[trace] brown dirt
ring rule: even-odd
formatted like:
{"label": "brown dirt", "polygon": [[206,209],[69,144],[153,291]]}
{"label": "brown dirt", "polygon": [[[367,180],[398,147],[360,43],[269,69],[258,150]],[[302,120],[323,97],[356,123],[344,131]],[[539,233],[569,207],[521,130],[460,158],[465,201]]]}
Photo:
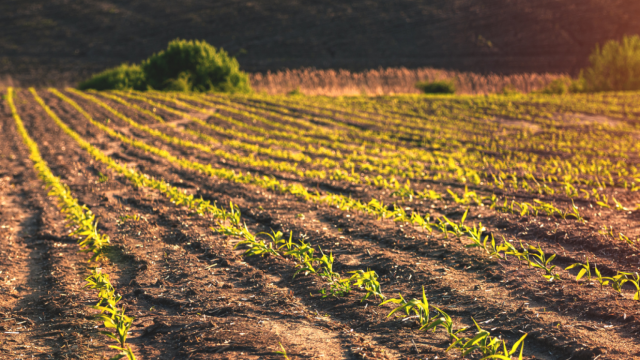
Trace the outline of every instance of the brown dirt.
{"label": "brown dirt", "polygon": [[[129,342],[141,359],[277,359],[280,342],[293,359],[391,358],[395,359],[456,358],[459,354],[444,352],[450,342],[441,330],[435,334],[420,332],[414,322],[386,317],[391,307],[378,308],[375,299],[360,301],[360,290],[342,298],[321,298],[317,278],[302,275],[293,280],[294,263],[282,257],[241,257],[241,251],[231,248],[237,240],[210,231],[211,221],[172,204],[156,192],[134,188],[124,179],[95,162],[49,119],[27,91],[18,92],[17,109],[53,172],[69,185],[81,203],[88,205],[100,218],[101,230],[112,237],[113,249],[105,266],[135,323]],[[172,166],[164,160],[119,143],[103,135],[72,108],[46,92],[40,92],[49,106],[86,139],[126,164],[221,204],[238,203],[250,231],[289,231],[336,255],[336,270],[342,273],[366,267],[378,272],[386,296],[400,292],[407,298],[420,297],[423,286],[431,303],[453,316],[457,326],[472,325],[471,317],[511,343],[527,332],[526,359],[630,359],[640,357],[640,311],[626,288],[623,297],[593,284],[587,286],[568,280],[551,284],[515,261],[493,261],[461,246],[459,240],[359,214],[308,203],[255,187],[218,180]],[[109,353],[90,316],[93,294],[80,288],[87,270],[85,257],[79,254],[74,240],[66,236],[62,218],[33,173],[26,149],[20,141],[11,117],[3,103],[0,169],[1,236],[0,297],[2,356],[98,359]],[[469,220],[482,222],[498,237],[502,235],[542,244],[547,251],[558,253],[557,266],[564,267],[589,255],[606,276],[618,269],[638,269],[638,256],[629,256],[631,249],[600,236],[594,231],[602,224],[635,223],[638,213],[608,213],[599,218],[592,209],[583,210],[591,220],[588,227],[560,219],[501,214],[484,207],[472,207]],[[359,199],[381,198],[387,203],[394,201],[388,192],[373,188],[355,189],[349,184],[333,181],[316,182],[271,172],[275,176],[307,185],[347,192]],[[403,206],[459,220],[465,208],[447,200],[430,201],[404,201]],[[132,129],[129,133],[165,149],[214,164],[218,160],[193,151],[166,145]],[[87,102],[79,103],[99,120],[108,116],[102,109]],[[441,192],[460,184],[422,183]],[[120,216],[140,214],[140,221],[122,220]],[[98,183],[99,172],[108,175],[107,183]],[[555,201],[571,202],[558,196]],[[227,162],[225,166],[243,168]],[[525,199],[528,194],[513,194]]]}

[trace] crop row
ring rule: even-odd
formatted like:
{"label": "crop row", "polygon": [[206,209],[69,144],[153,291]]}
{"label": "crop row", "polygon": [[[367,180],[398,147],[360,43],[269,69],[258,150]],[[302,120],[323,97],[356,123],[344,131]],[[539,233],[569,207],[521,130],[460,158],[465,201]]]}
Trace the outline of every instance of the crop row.
{"label": "crop row", "polygon": [[[290,172],[300,176],[314,178],[325,178],[324,173],[315,170],[303,172],[295,169],[295,165],[290,165],[285,162],[276,163],[272,161],[258,160],[252,157],[243,157],[236,154],[231,154],[221,149],[212,151],[202,145],[192,143],[188,141],[170,136],[159,131],[137,123],[95,98],[88,95],[82,95],[102,106],[132,126],[144,130],[150,134],[158,137],[167,142],[201,149],[214,154],[222,158],[257,167],[265,167],[273,170]],[[570,206],[568,210],[561,210],[552,204],[537,199],[532,203],[512,201],[508,204],[505,197],[505,203],[497,208],[504,212],[518,213],[522,216],[530,214],[535,215],[542,211],[548,216],[558,215],[564,219],[571,216],[581,222],[585,222],[578,209],[575,205]],[[406,198],[417,198],[433,200],[443,198],[443,194],[438,194],[432,190],[416,191],[411,187],[409,183],[401,184],[392,177],[388,180],[379,176],[373,179],[365,178],[366,184],[392,190],[394,195]],[[457,203],[465,205],[475,204],[482,205],[482,200],[488,199],[492,202],[490,208],[496,208],[497,196],[493,196],[480,198],[473,192],[466,191],[461,197],[449,190],[452,199]],[[330,179],[342,180],[357,184],[362,184],[351,174],[335,171]],[[600,196],[595,190],[592,194],[596,206],[612,208],[606,195]],[[615,239],[619,239],[633,245],[634,240],[630,240],[625,234],[610,234]],[[622,205],[616,198],[612,197],[614,208],[619,211],[628,211],[629,209]],[[173,112],[186,116],[187,114],[172,109]],[[553,189],[547,189],[547,192],[553,193]],[[572,191],[577,191],[572,186]],[[164,106],[156,103],[157,106]]]}
{"label": "crop row", "polygon": [[[569,163],[565,160],[551,159],[538,169],[535,168],[536,159],[515,157],[513,161],[493,160],[483,154],[481,149],[476,153],[472,151],[462,151],[446,154],[440,151],[425,152],[421,153],[418,149],[404,149],[401,157],[392,162],[378,159],[371,156],[353,155],[346,155],[343,161],[344,173],[369,172],[385,175],[399,175],[402,179],[441,180],[455,180],[462,183],[471,182],[477,185],[483,182],[489,183],[502,190],[509,186],[514,190],[522,190],[532,193],[553,195],[557,191],[571,198],[581,196],[587,199],[600,196],[599,192],[609,186],[628,189],[633,192],[638,190],[639,176],[635,167],[627,168],[622,162],[616,162],[614,169],[608,170],[607,166],[612,164],[607,160],[583,159],[578,162]],[[324,159],[315,163],[338,169],[341,164]],[[211,114],[211,110],[191,107],[192,109]],[[584,185],[587,189],[578,189],[573,185]],[[278,136],[272,132],[264,132],[268,136]],[[356,151],[361,148],[356,146],[349,150]],[[524,169],[518,173],[512,171],[519,168]],[[357,175],[354,181],[360,181]],[[328,151],[321,151],[325,156]],[[416,154],[421,154],[418,159]],[[423,164],[427,163],[427,169]],[[185,106],[184,102],[179,104]],[[585,178],[585,174],[590,176]]]}
{"label": "crop row", "polygon": [[[202,200],[194,200],[192,195],[187,195],[166,183],[159,181],[119,164],[85,141],[65,124],[58,117],[37,94],[34,89],[30,89],[35,99],[55,122],[84,149],[95,158],[129,179],[134,185],[148,187],[158,190],[167,196],[178,206],[183,205],[201,215],[210,214],[217,220],[217,227],[212,227],[213,231],[232,236],[240,236],[243,240],[237,245],[246,245],[248,248],[244,255],[263,255],[288,256],[296,260],[298,269],[294,276],[300,273],[317,275],[326,282],[328,288],[321,291],[326,296],[347,296],[353,288],[361,288],[366,291],[363,300],[373,296],[384,300],[377,274],[370,270],[355,270],[350,277],[344,278],[333,270],[334,258],[332,254],[326,255],[319,248],[322,258],[315,257],[313,247],[303,241],[294,242],[291,235],[287,242],[280,233],[253,235],[241,221],[239,210],[231,204],[228,212]],[[468,330],[467,328],[455,329],[452,318],[442,310],[435,308],[439,315],[423,325],[421,330],[436,330],[437,326],[445,329],[452,340],[451,349],[460,349],[465,355],[476,350],[491,358],[510,356],[520,349],[520,359],[524,348],[523,337],[508,352],[505,341],[491,336],[489,332],[476,325],[478,330],[474,338],[464,338],[460,334]],[[116,333],[103,332],[107,335],[119,341],[121,345],[115,348],[124,352],[115,358],[127,356],[131,359],[135,359],[131,349],[124,344],[133,319],[124,315],[124,309],[117,311],[117,304],[122,298],[116,294],[107,275],[95,270],[87,280],[87,287],[99,290],[100,302],[94,307],[101,311],[100,319],[104,322],[106,327],[116,327]],[[425,295],[421,307],[415,307],[415,300],[409,302],[390,299],[382,302],[381,306],[390,302],[398,304],[398,308],[393,310],[390,315],[401,309],[409,315],[410,311],[419,312],[421,324],[425,316],[429,317],[430,311]],[[25,140],[36,146],[26,133],[13,106],[10,92],[8,97],[21,132],[25,131]],[[98,234],[99,238],[105,240],[100,247],[93,247],[97,259],[108,242],[108,237]],[[63,186],[66,190],[64,200],[78,207],[77,202],[69,194],[69,189]],[[87,208],[84,212],[93,221],[94,217]],[[56,177],[53,186],[62,186]],[[267,240],[259,240],[258,235],[266,235]],[[39,158],[37,148],[32,153]],[[94,221],[92,229],[98,229]],[[113,314],[108,316],[104,312]]]}
{"label": "crop row", "polygon": [[[37,143],[30,137],[18,113],[13,101],[14,89],[9,87],[6,98],[12,113],[17,129],[30,153],[30,157],[38,176],[49,190],[48,195],[56,198],[58,207],[65,216],[67,226],[73,229],[69,235],[78,239],[80,251],[92,253],[89,262],[97,262],[103,258],[110,241],[108,235],[100,233],[95,215],[84,205],[79,205],[68,186],[52,173],[46,162],[40,154]],[[96,319],[102,322],[107,329],[113,329],[114,331],[102,331],[103,334],[117,341],[118,345],[109,346],[121,352],[112,359],[119,359],[125,357],[131,360],[135,360],[135,356],[130,347],[126,345],[128,332],[133,322],[133,318],[125,315],[125,308],[118,305],[121,299],[110,281],[109,275],[101,271],[99,267],[93,266],[90,274],[85,280],[85,287],[98,291],[98,302],[93,308],[101,312]],[[34,92],[37,100],[41,101]]]}
{"label": "crop row", "polygon": [[[549,264],[555,255],[548,257],[540,247],[536,248],[522,246],[522,251],[517,250],[510,242],[505,241],[497,246],[493,238],[487,247],[487,236],[481,244],[480,234],[485,230],[482,226],[470,228],[464,225],[464,217],[460,223],[454,223],[444,216],[432,222],[428,216],[423,217],[414,212],[409,217],[403,209],[394,204],[392,211],[379,200],[373,199],[368,203],[364,204],[359,201],[336,194],[322,196],[318,193],[312,194],[299,185],[284,185],[275,179],[262,178],[257,180],[251,174],[241,175],[230,175],[222,169],[214,169],[208,165],[174,157],[165,151],[138,141],[130,139],[95,121],[74,102],[58,92],[53,92],[81,111],[87,119],[105,131],[110,135],[146,151],[153,153],[185,168],[203,172],[211,176],[217,176],[221,174],[229,180],[245,183],[251,183],[268,189],[300,196],[307,200],[323,202],[337,207],[342,210],[349,210],[353,209],[374,215],[380,218],[391,218],[395,221],[420,226],[430,231],[434,228],[439,230],[447,237],[451,234],[459,238],[466,233],[474,242],[473,246],[481,246],[490,256],[499,256],[502,251],[502,257],[505,261],[508,255],[512,255],[532,267],[542,269],[544,277],[551,281],[560,279],[559,275],[553,273],[555,266]],[[533,204],[523,203],[515,203],[520,209],[519,213],[545,211],[549,216],[557,212],[564,217],[573,217],[579,221],[583,221],[576,206],[572,207],[571,212],[558,209],[551,204],[538,201]],[[638,284],[637,279],[633,278],[631,273],[625,272],[618,272],[616,277],[620,281],[613,281],[609,282],[615,290],[621,291],[621,287],[615,285],[626,282]],[[454,193],[450,193],[457,202],[466,203],[471,199],[478,201],[477,196],[465,192],[462,199]],[[498,207],[494,197],[491,207]],[[506,204],[502,206],[502,211],[508,211]],[[511,211],[515,202],[511,201]]]}

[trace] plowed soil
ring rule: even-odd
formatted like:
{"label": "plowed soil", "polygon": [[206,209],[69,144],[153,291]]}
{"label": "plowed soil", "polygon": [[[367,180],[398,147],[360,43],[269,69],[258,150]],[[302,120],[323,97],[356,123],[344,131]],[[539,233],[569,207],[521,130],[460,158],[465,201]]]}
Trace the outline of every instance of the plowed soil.
{"label": "plowed soil", "polygon": [[[170,202],[159,193],[135,187],[91,157],[50,120],[28,91],[20,90],[15,98],[18,112],[52,170],[99,218],[100,230],[111,237],[113,245],[104,266],[135,322],[128,342],[140,359],[279,359],[280,342],[292,359],[425,359],[462,358],[458,351],[445,352],[450,342],[444,331],[422,332],[413,318],[387,317],[392,305],[378,306],[379,299],[360,300],[364,294],[359,288],[345,297],[322,297],[319,277],[298,275],[294,279],[295,263],[284,257],[242,257],[243,249],[233,247],[238,240],[211,231],[212,222]],[[342,273],[365,268],[377,271],[385,295],[401,294],[406,298],[420,298],[423,288],[431,304],[445,310],[458,326],[473,326],[472,318],[493,334],[513,343],[526,332],[525,359],[640,359],[640,310],[638,301],[631,300],[634,288],[625,286],[622,295],[591,282],[575,282],[566,271],[561,282],[547,282],[538,271],[515,261],[495,260],[463,247],[460,239],[355,212],[347,212],[248,185],[233,183],[178,168],[165,160],[111,139],[84,119],[75,109],[44,90],[38,93],[69,126],[111,157],[220,205],[238,204],[248,228],[254,233],[282,230],[336,255],[335,270]],[[36,176],[7,105],[2,102],[0,142],[0,358],[102,359],[113,355],[93,318],[95,295],[83,287],[88,265],[86,255],[78,252],[76,241],[68,236],[64,219]],[[560,269],[589,257],[607,277],[622,269],[638,269],[638,256],[622,243],[614,243],[595,232],[603,224],[637,224],[638,212],[611,212],[599,217],[595,208],[583,210],[590,223],[582,227],[560,218],[522,217],[477,206],[471,207],[467,221],[480,221],[497,236],[517,237],[558,255],[554,262]],[[343,193],[368,202],[372,197],[425,213],[459,220],[467,207],[448,200],[400,200],[384,190],[332,180],[318,181],[234,163],[200,152],[166,144],[126,125],[103,109],[76,96],[71,96],[97,120],[111,119],[110,126],[146,142],[203,163],[268,174],[313,188]],[[152,125],[155,121],[112,101],[101,99],[136,121]],[[422,181],[419,185],[445,194],[447,188],[461,189],[461,184]],[[181,117],[157,110],[167,120],[180,124]],[[172,134],[170,127],[157,127]],[[125,216],[138,214],[139,220]],[[109,180],[99,181],[103,173]]]}

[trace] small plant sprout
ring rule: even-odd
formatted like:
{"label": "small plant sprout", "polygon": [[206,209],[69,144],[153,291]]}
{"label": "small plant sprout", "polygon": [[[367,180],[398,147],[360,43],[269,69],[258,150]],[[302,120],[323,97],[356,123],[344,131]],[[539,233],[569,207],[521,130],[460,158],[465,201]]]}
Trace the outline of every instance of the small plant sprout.
{"label": "small plant sprout", "polygon": [[331,252],[328,257],[320,248],[322,256],[319,260],[320,266],[322,266],[322,270],[319,274],[329,285],[329,293],[324,288],[320,290],[324,298],[330,295],[335,296],[344,296],[351,292],[351,284],[349,279],[342,279],[340,275],[333,271],[334,258]]}
{"label": "small plant sprout", "polygon": [[473,228],[466,227],[466,231],[467,233],[474,243],[466,245],[464,246],[468,248],[479,247],[483,249],[488,252],[486,248],[486,243],[488,239],[488,236],[485,236],[484,242],[482,242],[482,234],[486,229],[483,227],[481,221],[477,226],[474,224]]}
{"label": "small plant sprout", "polygon": [[449,219],[445,216],[443,216],[444,219],[446,223],[447,224],[453,229],[452,233],[458,238],[462,237],[467,229],[467,228],[464,224],[464,222],[467,216],[469,209],[467,209],[458,223],[455,223]]}
{"label": "small plant sprout", "polygon": [[286,350],[283,345],[280,342],[278,343],[281,349],[281,351],[276,351],[275,354],[282,355],[285,360],[289,360],[290,359],[287,354]]}
{"label": "small plant sprout", "polygon": [[418,319],[421,326],[427,325],[430,319],[429,314],[429,305],[423,286],[422,291],[422,300],[414,299],[407,301],[399,294],[399,298],[394,298],[388,299],[382,302],[379,306],[384,305],[388,303],[395,303],[399,305],[386,316],[389,317],[395,313],[401,311],[405,312],[406,316],[409,316],[412,311]]}
{"label": "small plant sprout", "polygon": [[121,353],[111,358],[117,360],[126,357],[130,360],[135,360],[135,356],[129,347],[125,345],[129,330],[133,322],[133,318],[126,316],[124,307],[120,310],[107,306],[95,306],[95,308],[103,312],[97,317],[103,322],[105,327],[115,329],[114,333],[107,331],[101,331],[101,333],[117,341],[120,346],[109,345],[112,348],[121,351]]}
{"label": "small plant sprout", "polygon": [[515,354],[520,349],[519,359],[522,359],[524,344],[524,340],[528,334],[523,335],[512,347],[511,350],[507,350],[506,341],[495,337],[492,337],[489,331],[482,329],[476,321],[472,318],[477,330],[476,335],[472,338],[459,338],[450,345],[447,350],[448,351],[455,348],[460,350],[462,352],[462,356],[465,357],[475,351],[479,351],[483,355],[483,359],[502,359],[511,360],[511,356]]}
{"label": "small plant sprout", "polygon": [[257,240],[255,236],[251,234],[250,234],[248,230],[240,232],[245,236],[245,240],[239,242],[233,247],[236,248],[241,245],[245,245],[249,248],[242,254],[245,256],[254,256],[261,255],[259,256],[271,255],[278,256],[280,255],[274,247],[272,242],[267,244],[264,240]]}
{"label": "small plant sprout", "polygon": [[99,173],[99,177],[98,182],[101,183],[106,183],[109,179],[106,175],[100,172]]}
{"label": "small plant sprout", "polygon": [[352,284],[360,288],[364,288],[367,292],[360,301],[364,301],[372,295],[376,298],[378,297],[384,300],[385,298],[381,291],[380,285],[378,281],[378,276],[375,271],[371,270],[365,271],[361,270],[349,272],[353,274],[349,279]]}
{"label": "small plant sprout", "polygon": [[632,246],[635,246],[634,241],[627,236],[622,233],[619,233],[619,237],[621,241],[623,241]]}
{"label": "small plant sprout", "polygon": [[[545,254],[538,244],[538,247],[530,246],[528,250],[532,257],[529,260],[529,264],[533,267],[541,269],[545,271],[544,277],[549,281],[560,280],[560,275],[553,272],[556,266],[554,265],[549,266],[549,263],[555,258],[556,254],[552,254],[548,259]],[[532,253],[531,251],[536,252],[538,253]]]}
{"label": "small plant sprout", "polygon": [[612,200],[613,200],[615,206],[615,210],[620,211],[628,211],[629,209],[625,207],[612,196]]}
{"label": "small plant sprout", "polygon": [[426,331],[431,330],[435,333],[438,326],[443,327],[449,336],[451,340],[458,340],[457,334],[463,332],[467,330],[467,328],[462,328],[455,331],[453,329],[453,321],[451,317],[447,313],[440,309],[436,307],[433,308],[437,310],[440,316],[432,320],[428,323],[422,326],[420,330]]}
{"label": "small plant sprout", "polygon": [[591,273],[588,256],[586,259],[586,264],[580,263],[575,263],[565,268],[565,270],[569,270],[577,267],[581,267],[581,269],[576,277],[576,281],[578,281],[586,274],[589,281],[591,280]]}
{"label": "small plant sprout", "polygon": [[575,204],[572,198],[572,202],[571,213],[567,212],[567,216],[571,216],[575,218],[578,222],[583,224],[586,223],[586,220],[580,215],[578,207]]}
{"label": "small plant sprout", "polygon": [[611,285],[614,290],[621,294],[622,292],[622,287],[626,282],[630,281],[629,275],[630,276],[634,275],[633,274],[628,272],[618,272],[616,275],[611,278]]}
{"label": "small plant sprout", "polygon": [[594,271],[596,275],[596,279],[600,285],[602,291],[603,286],[607,286],[609,283],[609,282],[613,280],[611,277],[603,277],[597,267],[597,264],[594,264]]}
{"label": "small plant sprout", "polygon": [[629,282],[630,282],[635,286],[636,290],[636,291],[633,297],[633,300],[640,301],[640,277],[636,271],[635,276],[636,277],[629,278]]}

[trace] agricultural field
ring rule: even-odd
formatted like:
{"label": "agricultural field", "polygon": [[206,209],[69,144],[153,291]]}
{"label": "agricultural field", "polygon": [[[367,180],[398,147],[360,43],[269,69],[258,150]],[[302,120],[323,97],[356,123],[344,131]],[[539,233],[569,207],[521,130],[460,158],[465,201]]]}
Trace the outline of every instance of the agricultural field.
{"label": "agricultural field", "polygon": [[0,140],[0,358],[84,359],[123,358],[154,359],[631,359],[640,357],[640,230],[637,225],[640,218],[640,98],[636,92],[565,95],[425,95],[343,97],[205,94],[9,88],[3,92]]}

